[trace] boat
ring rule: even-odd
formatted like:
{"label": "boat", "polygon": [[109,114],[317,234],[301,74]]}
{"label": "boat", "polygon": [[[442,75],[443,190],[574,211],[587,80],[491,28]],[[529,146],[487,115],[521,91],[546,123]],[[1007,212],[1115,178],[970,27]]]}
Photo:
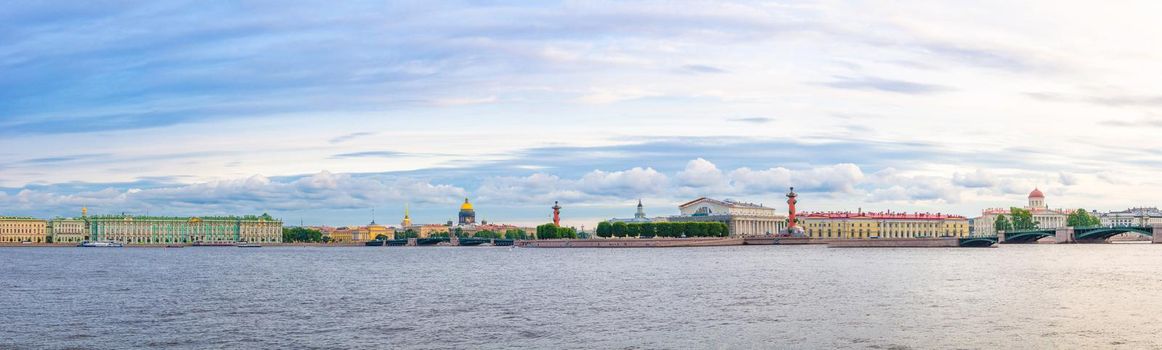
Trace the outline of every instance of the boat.
{"label": "boat", "polygon": [[241,243],[237,244],[237,247],[244,248],[257,248],[262,247],[261,245],[252,243]]}
{"label": "boat", "polygon": [[186,246],[182,245],[166,245],[165,248],[183,248]]}
{"label": "boat", "polygon": [[123,244],[113,241],[96,241],[98,242],[83,241],[77,246],[82,247],[123,247]]}

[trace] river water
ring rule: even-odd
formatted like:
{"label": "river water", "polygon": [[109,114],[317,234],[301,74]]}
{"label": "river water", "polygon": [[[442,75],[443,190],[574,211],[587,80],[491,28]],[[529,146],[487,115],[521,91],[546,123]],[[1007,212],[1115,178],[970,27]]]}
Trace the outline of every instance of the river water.
{"label": "river water", "polygon": [[1162,348],[1162,245],[1136,244],[1074,245],[1009,245],[989,249],[841,249],[818,246],[749,246],[702,248],[618,249],[542,249],[495,247],[305,247],[141,249],[135,248],[0,248],[0,349],[143,348],[182,349],[251,348],[371,349],[376,348],[586,348],[829,348],[912,349],[945,348]]}

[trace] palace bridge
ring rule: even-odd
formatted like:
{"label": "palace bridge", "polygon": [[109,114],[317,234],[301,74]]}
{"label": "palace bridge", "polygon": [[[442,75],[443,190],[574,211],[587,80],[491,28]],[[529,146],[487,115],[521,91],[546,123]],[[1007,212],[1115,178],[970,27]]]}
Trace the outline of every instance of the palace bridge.
{"label": "palace bridge", "polygon": [[997,237],[999,243],[1011,244],[1024,243],[1035,243],[1039,240],[1046,237],[1054,237],[1057,243],[1105,243],[1107,239],[1116,235],[1127,233],[1136,233],[1151,237],[1152,243],[1162,243],[1162,225],[1152,225],[1148,226],[1107,226],[1085,227],[1069,227],[1027,230],[1020,230],[1008,232],[1002,231]]}

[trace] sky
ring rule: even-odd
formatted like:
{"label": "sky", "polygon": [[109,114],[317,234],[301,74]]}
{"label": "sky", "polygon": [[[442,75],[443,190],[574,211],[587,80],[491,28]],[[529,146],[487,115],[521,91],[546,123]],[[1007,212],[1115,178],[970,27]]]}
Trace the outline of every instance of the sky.
{"label": "sky", "polygon": [[291,224],[340,225],[399,222],[407,205],[417,223],[439,223],[455,218],[460,202],[470,197],[480,220],[527,225],[549,222],[553,201],[561,202],[563,224],[590,226],[607,217],[631,217],[640,198],[650,216],[677,215],[677,204],[703,196],[754,202],[785,210],[783,193],[795,185],[801,211],[864,210],[925,211],[977,216],[983,208],[1019,206],[1034,187],[1042,189],[1051,207],[1112,210],[1161,204],[1162,78],[1162,3],[1146,1],[1106,3],[1062,1],[872,1],[692,2],[314,1],[87,1],[83,3],[15,0],[0,8],[0,215],[75,216],[86,206],[91,214],[210,215],[271,213]]}

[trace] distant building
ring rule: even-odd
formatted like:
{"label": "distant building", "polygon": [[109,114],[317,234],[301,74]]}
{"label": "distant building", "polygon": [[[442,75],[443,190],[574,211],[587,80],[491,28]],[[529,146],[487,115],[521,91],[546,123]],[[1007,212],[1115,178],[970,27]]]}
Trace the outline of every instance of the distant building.
{"label": "distant building", "polygon": [[663,217],[648,218],[645,213],[643,204],[640,198],[637,205],[637,209],[633,218],[612,218],[606,221],[612,223],[616,222],[635,223],[667,222],[667,218]]}
{"label": "distant building", "polygon": [[46,242],[48,238],[47,231],[47,222],[42,219],[37,219],[29,217],[20,217],[0,216],[0,243],[28,242],[33,243],[42,243]]}
{"label": "distant building", "polygon": [[476,217],[473,205],[469,202],[468,198],[465,198],[464,203],[461,205],[458,217],[459,217],[458,224],[463,226],[464,225],[474,225],[476,222]]}
{"label": "distant building", "polygon": [[[1066,227],[1068,215],[1074,210],[1056,209],[1049,209],[1045,203],[1045,196],[1039,189],[1035,189],[1028,195],[1028,205],[1023,208],[1029,210],[1032,215],[1034,221],[1039,222],[1039,227],[1044,229]],[[973,222],[975,235],[996,235],[995,222],[998,215],[1003,215],[1007,217],[1010,215],[1010,209],[1000,208],[983,209],[981,217],[974,218]]]}
{"label": "distant building", "polygon": [[99,241],[114,241],[130,244],[171,244],[194,243],[232,243],[241,242],[264,243],[277,243],[282,241],[282,221],[264,214],[260,216],[163,217],[118,215],[92,216],[88,218],[90,240]]}
{"label": "distant building", "polygon": [[718,200],[702,197],[683,204],[679,205],[680,215],[667,218],[669,222],[719,222],[727,225],[730,235],[735,236],[774,234],[786,228],[786,216],[778,214],[776,209],[752,203],[746,203],[729,200]]}
{"label": "distant building", "polygon": [[88,227],[86,219],[82,218],[55,218],[49,221],[47,229],[53,243],[79,243],[88,239]]}
{"label": "distant building", "polygon": [[850,239],[885,238],[950,237],[964,237],[969,235],[968,219],[962,216],[941,214],[921,213],[861,212],[829,212],[801,213],[799,217],[806,235],[813,238]]}
{"label": "distant building", "polygon": [[1112,211],[1104,213],[1094,213],[1101,221],[1102,226],[1149,226],[1155,224],[1162,224],[1162,212],[1158,208],[1150,207],[1141,207],[1137,208],[1131,208],[1120,211]]}

